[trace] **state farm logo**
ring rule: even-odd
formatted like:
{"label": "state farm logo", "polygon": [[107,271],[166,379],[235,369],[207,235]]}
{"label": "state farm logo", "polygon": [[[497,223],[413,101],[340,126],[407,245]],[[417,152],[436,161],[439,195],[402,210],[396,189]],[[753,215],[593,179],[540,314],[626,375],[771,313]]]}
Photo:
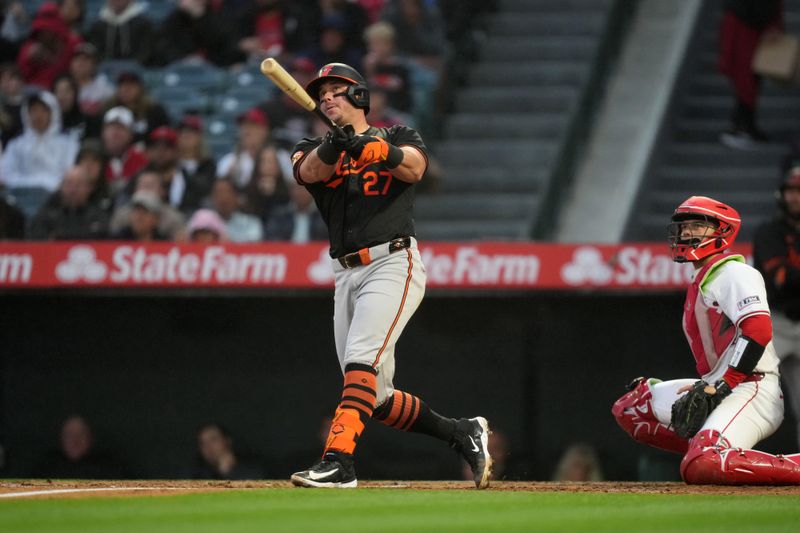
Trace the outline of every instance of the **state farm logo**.
{"label": "state farm logo", "polygon": [[439,285],[461,284],[481,286],[490,285],[533,286],[538,280],[540,272],[540,260],[537,255],[482,253],[476,247],[459,247],[454,254],[436,254],[432,246],[427,246],[420,253],[426,269],[428,280],[432,283]]}
{"label": "state farm logo", "polygon": [[321,251],[317,260],[312,263],[308,266],[307,273],[308,277],[314,284],[325,285],[332,283],[334,279],[334,274],[332,266],[332,262],[326,245]]}
{"label": "state farm logo", "polygon": [[107,266],[102,262],[97,260],[95,250],[88,246],[75,246],[68,251],[67,259],[59,263],[56,268],[56,276],[59,281],[66,283],[74,283],[80,281],[85,281],[89,283],[97,283],[102,281],[106,278],[107,270]]}
{"label": "state farm logo", "polygon": [[152,251],[142,246],[126,245],[115,247],[106,262],[97,257],[96,250],[90,246],[80,245],[71,248],[67,254],[67,258],[56,266],[55,275],[62,283],[75,283],[79,282],[98,283],[106,281],[117,284],[188,284],[201,283],[224,284],[272,284],[284,282],[288,266],[288,258],[282,254],[248,253],[233,253],[220,246],[210,246],[199,252],[182,250],[176,246],[164,251]]}
{"label": "state farm logo", "polygon": [[561,269],[561,277],[564,282],[573,286],[587,285],[602,286],[610,286],[683,287],[692,281],[693,268],[691,263],[675,263],[669,254],[655,254],[646,248],[632,246],[622,247],[608,260],[604,259],[600,250],[591,246],[583,246],[575,249],[571,262],[564,265]]}
{"label": "state farm logo", "polygon": [[563,280],[570,285],[580,285],[588,282],[599,285],[607,284],[611,279],[613,274],[613,270],[609,265],[605,263],[599,250],[592,247],[582,247],[576,249],[573,254],[572,262],[568,263],[562,267],[561,274]]}

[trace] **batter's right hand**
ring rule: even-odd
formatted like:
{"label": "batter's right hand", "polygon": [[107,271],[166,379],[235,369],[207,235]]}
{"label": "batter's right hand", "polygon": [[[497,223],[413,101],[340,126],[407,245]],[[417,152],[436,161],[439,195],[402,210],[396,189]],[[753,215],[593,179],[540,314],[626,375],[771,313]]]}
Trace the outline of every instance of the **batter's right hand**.
{"label": "batter's right hand", "polygon": [[328,165],[333,165],[338,161],[342,152],[346,150],[354,136],[354,128],[350,125],[346,125],[344,128],[337,126],[327,133],[323,141],[317,148],[317,155],[322,162]]}

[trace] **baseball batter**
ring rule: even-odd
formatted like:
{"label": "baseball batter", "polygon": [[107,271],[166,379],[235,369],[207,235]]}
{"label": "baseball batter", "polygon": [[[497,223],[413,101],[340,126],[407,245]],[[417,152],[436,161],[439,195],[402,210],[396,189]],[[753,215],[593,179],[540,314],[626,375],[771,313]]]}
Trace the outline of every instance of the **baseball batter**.
{"label": "baseball batter", "polygon": [[729,206],[707,197],[691,197],[682,203],[673,213],[669,236],[673,260],[677,262],[691,261],[696,271],[684,305],[683,326],[701,380],[685,379],[663,382],[657,379],[636,378],[629,391],[614,404],[612,412],[620,426],[639,442],[684,455],[680,467],[682,478],[689,484],[800,484],[800,455],[776,456],[751,449],[755,444],[771,435],[783,420],[783,398],[779,384],[778,361],[772,342],[772,328],[764,281],[759,272],[746,264],[742,256],[723,253],[733,244],[741,224],[739,213]]}
{"label": "baseball batter", "polygon": [[305,88],[312,98],[319,98],[320,108],[338,127],[323,138],[304,139],[296,145],[292,158],[295,179],[310,191],[327,225],[335,280],[334,334],[337,353],[344,378],[343,389],[321,460],[308,469],[291,475],[293,485],[308,487],[357,487],[352,454],[369,418],[400,430],[424,433],[445,441],[469,462],[478,489],[488,487],[491,459],[488,450],[489,423],[482,417],[455,419],[444,417],[431,410],[420,398],[393,388],[396,342],[424,296],[426,275],[417,246],[412,215],[415,184],[421,180],[427,166],[426,148],[419,134],[409,127],[373,128],[365,120],[369,109],[369,90],[361,74],[346,64],[336,63],[325,65]]}

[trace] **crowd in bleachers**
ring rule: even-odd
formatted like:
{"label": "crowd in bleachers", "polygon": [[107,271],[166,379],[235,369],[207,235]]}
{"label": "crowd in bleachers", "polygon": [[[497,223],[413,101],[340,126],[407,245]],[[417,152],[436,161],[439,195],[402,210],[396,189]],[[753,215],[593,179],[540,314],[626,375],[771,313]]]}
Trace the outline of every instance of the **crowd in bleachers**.
{"label": "crowd in bleachers", "polygon": [[[327,237],[312,201],[292,180],[289,151],[300,138],[324,134],[324,127],[260,75],[259,64],[266,57],[277,57],[303,85],[327,62],[347,62],[362,72],[370,85],[372,101],[370,123],[379,127],[403,122],[424,131],[431,126],[436,94],[457,28],[450,27],[440,11],[455,7],[445,0],[40,0],[3,3],[0,35],[0,239],[99,239],[251,241],[278,239],[300,242]],[[457,7],[471,12],[487,9],[479,2],[464,2]]]}

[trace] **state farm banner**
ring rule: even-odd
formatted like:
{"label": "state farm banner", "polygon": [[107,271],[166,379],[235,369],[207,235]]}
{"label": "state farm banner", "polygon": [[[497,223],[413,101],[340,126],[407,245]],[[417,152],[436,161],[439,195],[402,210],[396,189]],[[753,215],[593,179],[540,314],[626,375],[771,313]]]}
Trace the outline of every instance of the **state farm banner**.
{"label": "state farm banner", "polygon": [[[165,243],[105,242],[60,242],[56,243],[0,242],[0,288],[117,287],[137,288],[180,287],[232,288],[324,288],[333,286],[333,273],[326,243],[299,245],[279,243],[204,245]],[[486,242],[422,244],[420,251],[427,271],[429,288],[524,290],[548,289],[671,290],[684,288],[691,279],[692,265],[673,263],[665,243],[631,243],[615,245]],[[750,255],[750,246],[738,246],[735,252]]]}

